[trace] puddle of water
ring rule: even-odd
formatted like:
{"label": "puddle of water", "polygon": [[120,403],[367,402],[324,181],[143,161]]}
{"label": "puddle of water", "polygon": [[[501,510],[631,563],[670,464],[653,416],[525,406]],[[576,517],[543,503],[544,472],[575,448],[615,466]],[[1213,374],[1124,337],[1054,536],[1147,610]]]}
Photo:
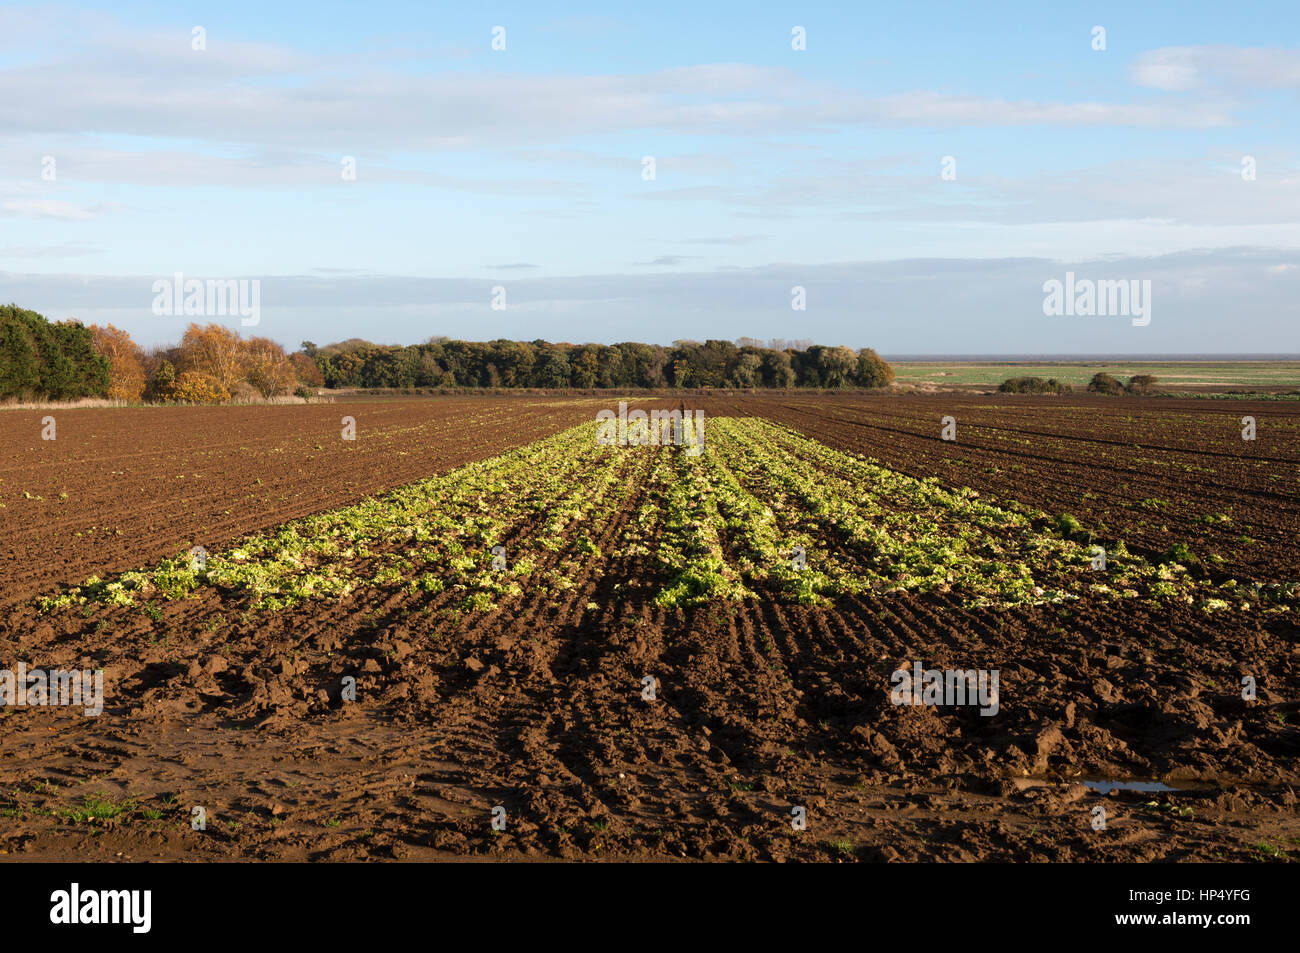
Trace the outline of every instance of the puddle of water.
{"label": "puddle of water", "polygon": [[1138,792],[1147,793],[1170,792],[1190,789],[1191,788],[1174,786],[1158,781],[1138,781],[1105,779],[1099,780],[1085,780],[1081,782],[1090,789],[1104,795],[1113,790]]}
{"label": "puddle of water", "polygon": [[1021,779],[1011,779],[1020,788],[1045,785],[1062,784],[1083,784],[1090,790],[1104,796],[1113,791],[1124,791],[1152,794],[1174,792],[1202,791],[1212,789],[1219,785],[1201,780],[1177,780],[1173,781],[1145,780],[1130,778],[1097,778],[1045,776],[1031,776]]}

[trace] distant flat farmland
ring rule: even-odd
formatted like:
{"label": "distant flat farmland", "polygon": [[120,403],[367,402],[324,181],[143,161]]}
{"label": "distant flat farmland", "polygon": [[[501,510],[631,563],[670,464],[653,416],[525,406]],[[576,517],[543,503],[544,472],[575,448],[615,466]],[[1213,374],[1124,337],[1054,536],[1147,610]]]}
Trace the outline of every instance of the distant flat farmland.
{"label": "distant flat farmland", "polygon": [[1300,361],[1122,361],[1111,360],[1085,361],[982,361],[954,359],[923,361],[892,361],[899,384],[910,384],[923,389],[992,389],[1008,378],[1026,376],[1052,378],[1079,388],[1085,387],[1095,373],[1104,372],[1124,380],[1138,373],[1155,376],[1159,382],[1155,390],[1214,393],[1238,390],[1272,393],[1300,390]]}

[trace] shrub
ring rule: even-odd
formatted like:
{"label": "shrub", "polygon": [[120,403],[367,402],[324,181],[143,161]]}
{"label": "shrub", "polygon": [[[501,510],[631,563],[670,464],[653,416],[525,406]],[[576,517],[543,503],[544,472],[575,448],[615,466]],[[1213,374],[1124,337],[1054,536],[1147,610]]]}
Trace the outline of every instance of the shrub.
{"label": "shrub", "polygon": [[175,401],[198,404],[214,404],[229,400],[231,396],[230,392],[211,376],[197,371],[186,371],[177,376],[169,389],[168,398]]}
{"label": "shrub", "polygon": [[859,386],[875,388],[888,386],[895,380],[895,372],[891,365],[886,362],[872,348],[863,348],[858,351],[855,381]]}
{"label": "shrub", "polygon": [[1123,393],[1123,386],[1120,381],[1111,375],[1099,372],[1093,376],[1087,388],[1089,392],[1112,395],[1117,395]]}
{"label": "shrub", "polygon": [[1148,392],[1152,386],[1158,382],[1158,378],[1150,375],[1133,375],[1126,386],[1126,391],[1132,394],[1144,394]]}
{"label": "shrub", "polygon": [[1032,394],[1055,393],[1069,393],[1072,388],[1068,385],[1062,384],[1054,378],[1048,379],[1029,376],[1006,379],[999,387],[999,391],[1005,393],[1028,393]]}

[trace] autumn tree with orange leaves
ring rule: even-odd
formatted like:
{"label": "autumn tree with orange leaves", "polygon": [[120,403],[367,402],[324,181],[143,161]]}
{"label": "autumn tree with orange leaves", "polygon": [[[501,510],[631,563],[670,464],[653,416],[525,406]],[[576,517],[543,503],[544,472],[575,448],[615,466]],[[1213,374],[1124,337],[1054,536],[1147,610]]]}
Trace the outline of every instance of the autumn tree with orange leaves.
{"label": "autumn tree with orange leaves", "polygon": [[244,359],[245,379],[264,397],[279,396],[287,393],[297,384],[298,376],[293,365],[280,345],[268,338],[254,337],[244,344]]}
{"label": "autumn tree with orange leaves", "polygon": [[130,338],[128,333],[110,324],[104,327],[92,325],[93,345],[95,351],[107,358],[110,365],[110,381],[106,396],[111,399],[133,402],[141,399],[145,388],[146,379],[143,350]]}
{"label": "autumn tree with orange leaves", "polygon": [[324,387],[325,379],[318,366],[307,354],[300,350],[289,355],[289,359],[294,368],[300,382],[308,387]]}
{"label": "autumn tree with orange leaves", "polygon": [[195,372],[209,376],[227,392],[234,393],[235,387],[246,379],[248,363],[245,344],[235,330],[213,323],[203,326],[190,323],[179,345],[180,359],[178,370]]}
{"label": "autumn tree with orange leaves", "polygon": [[155,349],[147,354],[122,330],[111,325],[92,328],[94,351],[109,361],[110,372],[109,397],[120,400],[179,401],[189,403],[218,403],[240,396],[249,397],[254,390],[264,398],[286,395],[300,385],[323,386],[324,380],[315,362],[302,352],[287,354],[281,345],[264,336],[243,340],[237,331],[215,323],[203,325],[190,323],[177,347]]}

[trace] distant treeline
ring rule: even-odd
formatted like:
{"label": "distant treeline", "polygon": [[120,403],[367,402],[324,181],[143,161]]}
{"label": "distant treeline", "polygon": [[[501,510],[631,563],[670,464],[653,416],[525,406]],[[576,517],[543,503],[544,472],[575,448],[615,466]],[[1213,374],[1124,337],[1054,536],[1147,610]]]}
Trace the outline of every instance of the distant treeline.
{"label": "distant treeline", "polygon": [[[1087,392],[1112,395],[1127,394],[1147,394],[1158,381],[1156,377],[1149,375],[1133,375],[1126,384],[1111,375],[1100,371],[1093,375],[1087,387]],[[999,391],[1005,393],[1049,394],[1069,394],[1074,389],[1068,384],[1063,384],[1054,378],[1044,379],[1040,377],[1027,376],[1007,379],[999,387]]]}
{"label": "distant treeline", "polygon": [[270,398],[292,393],[308,397],[317,387],[381,389],[444,388],[644,389],[665,388],[881,388],[894,381],[894,370],[871,349],[819,346],[807,341],[676,341],[671,347],[631,342],[612,345],[509,341],[473,342],[436,338],[418,345],[380,345],[358,339],[318,347],[310,341],[291,354],[267,337],[243,338],[234,330],[219,324],[189,324],[178,345],[143,349],[113,325],[87,327],[76,321],[51,323],[37,312],[0,305],[0,399],[66,399],[97,396],[122,401],[217,403],[232,399]]}
{"label": "distant treeline", "polygon": [[355,339],[322,347],[304,341],[302,351],[316,363],[328,387],[392,388],[433,387],[624,388],[701,387],[743,388],[842,387],[884,387],[894,380],[894,370],[871,349],[820,346],[804,342],[770,342],[766,346],[753,339],[674,342],[671,347],[631,342],[608,345],[510,341],[472,342],[435,338],[421,345],[383,346]]}
{"label": "distant treeline", "polygon": [[57,400],[97,397],[129,402],[219,403],[234,398],[254,399],[281,396],[295,390],[306,396],[324,381],[314,363],[301,353],[287,354],[280,345],[266,338],[243,339],[236,331],[217,324],[188,326],[178,346],[143,350],[125,332],[110,325],[88,327],[77,321],[52,323],[36,312],[9,305],[0,307],[0,399]]}

